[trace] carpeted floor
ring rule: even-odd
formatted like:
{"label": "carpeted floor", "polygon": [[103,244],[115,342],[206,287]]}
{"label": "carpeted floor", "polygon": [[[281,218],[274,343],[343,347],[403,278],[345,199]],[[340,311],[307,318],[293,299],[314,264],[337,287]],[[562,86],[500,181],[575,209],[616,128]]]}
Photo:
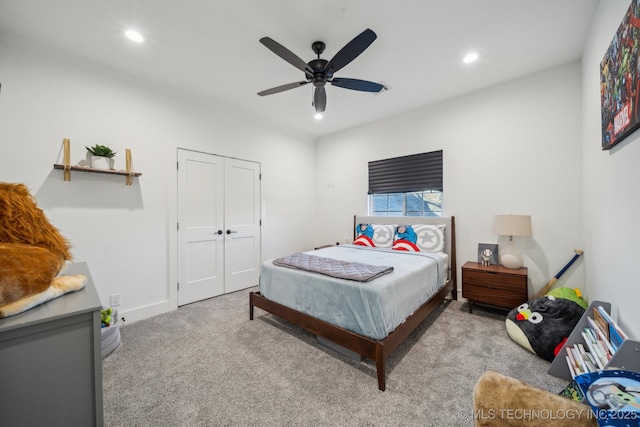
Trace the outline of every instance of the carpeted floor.
{"label": "carpeted floor", "polygon": [[368,361],[358,362],[317,344],[313,336],[257,308],[255,320],[250,321],[248,314],[248,289],[182,307],[178,311],[161,315],[123,327],[121,344],[103,363],[105,426],[451,426],[472,425],[472,394],[476,380],[485,369],[492,369],[550,391],[558,392],[567,382],[546,374],[549,363],[524,349],[509,339],[504,326],[505,313],[476,307],[473,314],[467,313],[467,305],[458,301],[447,302],[427,319],[387,360],[386,392],[378,391],[374,362]]}

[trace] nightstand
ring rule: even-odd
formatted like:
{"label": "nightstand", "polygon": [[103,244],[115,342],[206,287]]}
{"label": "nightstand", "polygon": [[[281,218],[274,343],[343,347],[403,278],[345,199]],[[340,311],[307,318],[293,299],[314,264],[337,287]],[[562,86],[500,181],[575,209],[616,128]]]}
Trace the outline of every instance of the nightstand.
{"label": "nightstand", "polygon": [[466,262],[462,267],[462,296],[468,300],[470,314],[472,311],[473,302],[485,304],[510,310],[520,305],[528,300],[528,271],[526,267],[515,269],[508,269],[499,265],[492,265],[484,266],[475,262]]}

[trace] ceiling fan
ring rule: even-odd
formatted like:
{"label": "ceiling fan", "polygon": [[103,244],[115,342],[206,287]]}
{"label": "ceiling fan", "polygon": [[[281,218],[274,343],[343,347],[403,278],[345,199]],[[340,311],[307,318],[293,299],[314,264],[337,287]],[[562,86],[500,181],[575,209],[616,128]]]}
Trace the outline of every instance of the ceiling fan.
{"label": "ceiling fan", "polygon": [[317,58],[307,63],[279,43],[268,37],[261,38],[260,42],[277,55],[292,65],[305,73],[306,80],[287,84],[279,86],[259,92],[258,96],[264,96],[282,92],[312,83],[314,88],[313,104],[317,113],[325,112],[326,105],[326,96],[325,85],[329,83],[335,86],[347,89],[368,92],[379,92],[385,88],[382,84],[356,79],[334,77],[334,73],[340,70],[363,52],[377,37],[373,30],[367,29],[346,44],[330,61],[319,58],[325,48],[325,42],[317,41],[312,44],[312,50],[316,53]]}

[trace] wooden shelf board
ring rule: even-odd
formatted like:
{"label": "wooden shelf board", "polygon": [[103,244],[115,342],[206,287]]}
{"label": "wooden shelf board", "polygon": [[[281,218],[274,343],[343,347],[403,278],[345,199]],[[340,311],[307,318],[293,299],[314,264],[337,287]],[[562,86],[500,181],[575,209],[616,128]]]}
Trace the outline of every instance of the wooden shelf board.
{"label": "wooden shelf board", "polygon": [[[70,171],[77,171],[94,173],[98,173],[114,175],[127,176],[131,175],[137,177],[143,175],[139,172],[135,172],[130,174],[125,171],[108,170],[104,169],[98,169],[86,167],[78,166],[70,166]],[[54,164],[54,169],[59,169],[64,170],[65,165],[61,164]]]}

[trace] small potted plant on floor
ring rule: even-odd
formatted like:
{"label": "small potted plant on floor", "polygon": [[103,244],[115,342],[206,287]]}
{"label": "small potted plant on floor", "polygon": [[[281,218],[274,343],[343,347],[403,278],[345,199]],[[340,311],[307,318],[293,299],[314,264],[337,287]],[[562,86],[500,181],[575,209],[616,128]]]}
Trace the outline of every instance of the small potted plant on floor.
{"label": "small potted plant on floor", "polygon": [[107,146],[101,145],[95,145],[92,147],[85,147],[91,155],[90,160],[90,167],[97,169],[113,169],[114,161],[113,157],[117,154],[113,150]]}

